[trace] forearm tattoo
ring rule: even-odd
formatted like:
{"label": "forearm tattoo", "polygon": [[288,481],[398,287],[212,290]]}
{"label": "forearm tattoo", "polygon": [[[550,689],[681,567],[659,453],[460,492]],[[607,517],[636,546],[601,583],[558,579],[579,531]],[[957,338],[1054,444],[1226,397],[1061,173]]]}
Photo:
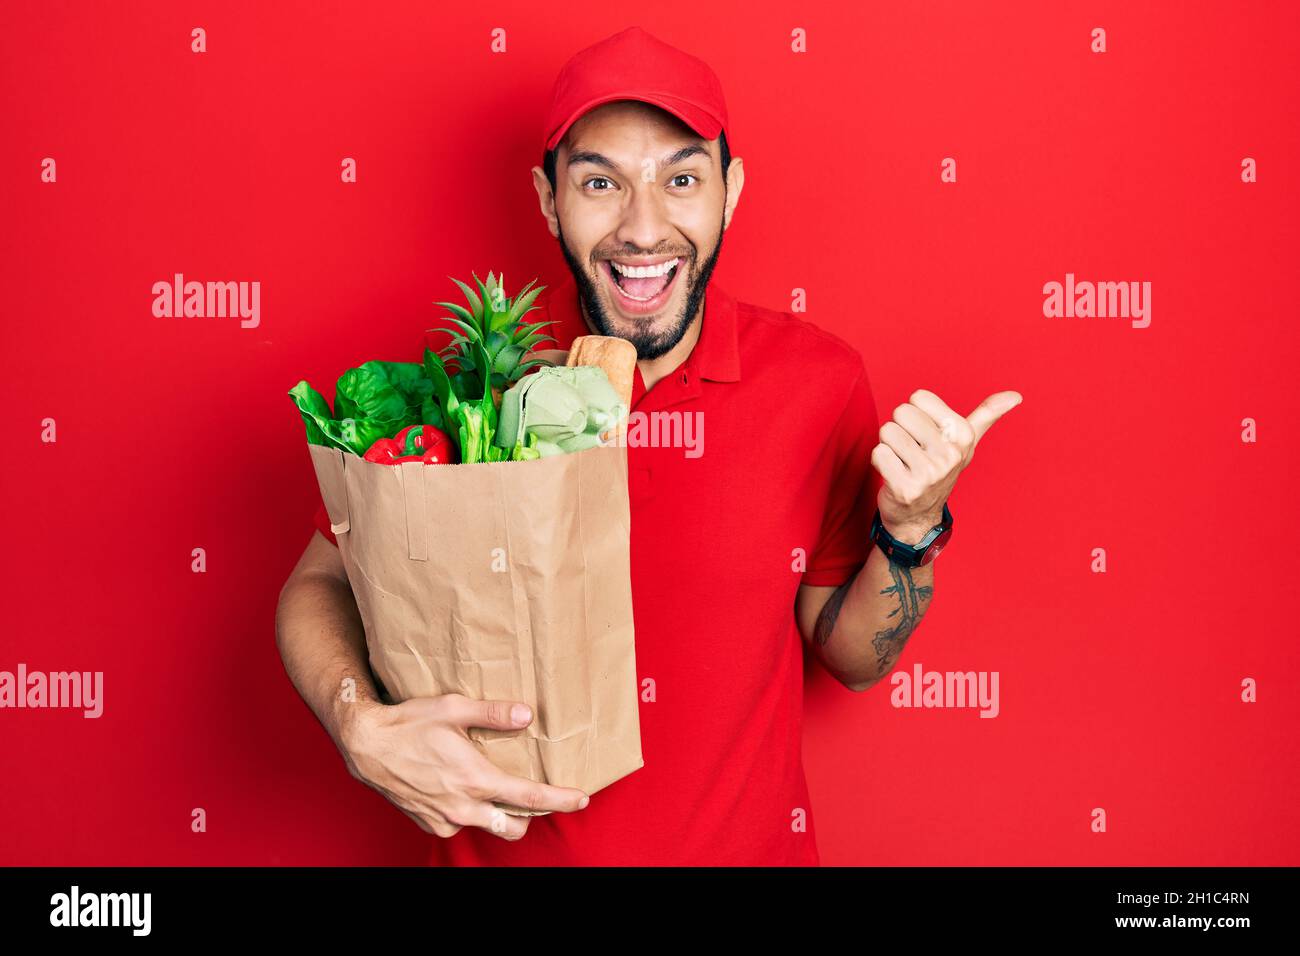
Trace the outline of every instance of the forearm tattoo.
{"label": "forearm tattoo", "polygon": [[[888,618],[897,618],[892,627],[878,632],[872,642],[877,658],[877,665],[881,673],[887,672],[894,666],[908,639],[919,623],[927,608],[933,593],[933,587],[929,585],[917,586],[912,578],[912,569],[889,562],[889,571],[894,583],[878,593],[883,595],[894,594],[900,604],[889,613]],[[831,594],[819,615],[815,628],[814,636],[817,644],[825,646],[833,632],[844,601],[856,578],[856,574]]]}
{"label": "forearm tattoo", "polygon": [[880,672],[885,674],[894,666],[908,639],[919,623],[927,608],[933,592],[933,586],[917,586],[912,579],[912,569],[900,566],[891,562],[887,565],[895,584],[884,589],[879,593],[897,595],[900,605],[889,613],[888,618],[899,617],[893,627],[878,632],[872,642],[875,651]]}
{"label": "forearm tattoo", "polygon": [[844,601],[859,572],[854,574],[850,579],[836,589],[827,600],[820,613],[815,626],[814,635],[816,642],[823,646],[828,642],[833,631]]}

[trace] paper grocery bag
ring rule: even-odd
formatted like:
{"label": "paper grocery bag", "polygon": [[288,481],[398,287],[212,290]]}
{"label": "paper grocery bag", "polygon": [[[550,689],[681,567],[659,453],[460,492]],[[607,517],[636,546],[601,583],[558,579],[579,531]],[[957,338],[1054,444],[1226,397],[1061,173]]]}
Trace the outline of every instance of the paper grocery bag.
{"label": "paper grocery bag", "polygon": [[[392,701],[456,692],[471,698],[522,701],[533,709],[534,719],[524,730],[509,732],[473,727],[469,736],[492,763],[512,775],[592,793],[642,767],[629,558],[630,515],[625,447],[605,446],[535,460],[473,464],[373,463],[337,449],[309,445],[321,492],[364,625],[371,668]],[[525,809],[497,803],[506,813],[533,815]]]}

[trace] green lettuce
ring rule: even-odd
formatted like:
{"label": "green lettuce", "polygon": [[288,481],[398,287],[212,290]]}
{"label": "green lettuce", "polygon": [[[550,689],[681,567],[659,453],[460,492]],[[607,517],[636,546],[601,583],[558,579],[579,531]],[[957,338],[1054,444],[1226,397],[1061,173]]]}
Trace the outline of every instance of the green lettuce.
{"label": "green lettuce", "polygon": [[434,385],[420,363],[385,362],[375,360],[347,371],[338,379],[333,412],[323,397],[304,380],[288,392],[296,404],[306,427],[308,443],[338,448],[362,456],[376,440],[392,436],[409,425],[427,424],[443,430],[444,420],[438,404],[434,399]]}

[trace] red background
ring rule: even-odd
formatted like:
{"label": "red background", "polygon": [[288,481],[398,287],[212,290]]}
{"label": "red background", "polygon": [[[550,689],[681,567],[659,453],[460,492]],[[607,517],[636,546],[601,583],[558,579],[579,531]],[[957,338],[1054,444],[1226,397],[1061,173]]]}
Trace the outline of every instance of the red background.
{"label": "red background", "polygon": [[[967,414],[989,392],[1015,387],[1026,399],[988,434],[952,498],[957,532],[936,569],[936,601],[898,666],[1000,672],[1001,712],[892,709],[886,683],[858,697],[815,668],[808,677],[805,755],[824,864],[1299,864],[1292,539],[1297,527],[1294,360],[1300,16],[1294,3],[928,3],[690,4],[642,25],[708,60],[723,79],[747,184],[715,275],[741,299],[788,310],[792,288],[808,289],[809,317],[862,350],[883,418],[920,386]],[[317,494],[299,419],[284,392],[302,377],[324,386],[364,357],[405,358],[471,269],[556,284],[564,268],[530,184],[550,82],[569,54],[638,20],[535,4],[46,3],[6,3],[0,24],[3,194],[5,607],[0,669],[105,671],[105,713],[0,710],[0,862],[18,864],[423,863],[429,836],[355,780],[286,679],[272,637],[277,592],[311,533]],[[262,324],[153,318],[151,284],[172,277],[262,282]],[[1153,321],[1044,318],[1042,286],[1069,273],[1091,281],[1151,281]],[[359,182],[340,183],[340,160],[357,158]],[[189,52],[192,27],[207,29],[208,53]],[[507,54],[489,52],[491,28],[507,29]],[[789,52],[793,27],[808,30],[808,53]],[[1244,677],[1259,681],[1259,703],[1239,701]],[[1108,833],[1089,832],[1092,808],[1106,808]],[[58,184],[39,181],[45,156],[58,160]],[[958,183],[940,183],[939,163],[956,158]],[[1095,26],[1107,29],[1109,52],[1089,52]],[[40,443],[44,417],[57,419],[58,443]],[[1259,182],[1241,183],[1245,156],[1259,161]],[[192,808],[207,809],[208,832],[190,832]],[[1240,441],[1244,417],[1259,421],[1258,443]],[[192,548],[207,549],[207,573],[190,572]],[[1089,571],[1096,547],[1108,551],[1108,573]]]}

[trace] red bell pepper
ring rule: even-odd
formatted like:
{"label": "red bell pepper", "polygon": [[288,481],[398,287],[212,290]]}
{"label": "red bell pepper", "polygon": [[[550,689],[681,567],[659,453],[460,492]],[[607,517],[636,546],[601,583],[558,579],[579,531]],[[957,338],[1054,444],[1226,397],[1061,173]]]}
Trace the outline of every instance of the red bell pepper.
{"label": "red bell pepper", "polygon": [[364,456],[364,460],[384,464],[397,464],[411,461],[429,464],[455,462],[455,446],[444,432],[427,425],[414,425],[403,429],[393,439],[376,439]]}
{"label": "red bell pepper", "polygon": [[419,455],[420,460],[437,463],[453,463],[456,457],[456,448],[450,437],[442,431],[429,425],[414,425],[404,429],[395,436],[394,440],[403,446],[404,455]]}
{"label": "red bell pepper", "polygon": [[425,426],[417,424],[403,428],[392,440],[396,442],[403,448],[405,455],[422,453],[423,436],[422,431]]}
{"label": "red bell pepper", "polygon": [[404,456],[404,449],[396,440],[384,438],[376,440],[365,453],[364,460],[383,464],[394,464]]}

